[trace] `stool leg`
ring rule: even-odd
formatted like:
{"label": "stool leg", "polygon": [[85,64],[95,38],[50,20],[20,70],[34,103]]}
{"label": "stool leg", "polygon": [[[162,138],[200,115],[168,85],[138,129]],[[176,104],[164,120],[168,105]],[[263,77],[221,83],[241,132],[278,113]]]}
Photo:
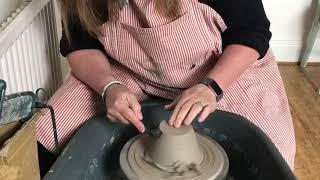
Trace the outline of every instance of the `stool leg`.
{"label": "stool leg", "polygon": [[303,50],[302,53],[300,61],[300,66],[302,67],[306,67],[310,54],[316,40],[317,35],[320,28],[320,22],[319,17],[320,19],[320,7],[317,8],[317,9],[315,18],[312,25],[311,30],[308,35],[307,42],[306,40],[306,45]]}

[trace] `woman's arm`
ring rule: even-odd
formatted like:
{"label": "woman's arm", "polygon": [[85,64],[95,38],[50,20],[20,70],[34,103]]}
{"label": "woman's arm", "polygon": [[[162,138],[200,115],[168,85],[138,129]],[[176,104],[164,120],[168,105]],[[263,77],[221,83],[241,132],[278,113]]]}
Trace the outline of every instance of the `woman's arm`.
{"label": "woman's arm", "polygon": [[208,77],[215,80],[218,84],[222,90],[228,89],[227,88],[227,87],[240,77],[245,70],[259,58],[259,53],[255,50],[251,48],[241,45],[230,45],[225,48],[225,49],[222,55],[213,69],[209,72]]}
{"label": "woman's arm", "polygon": [[219,85],[224,90],[234,81],[253,63],[257,60],[264,57],[269,48],[269,42],[271,38],[270,23],[267,17],[261,0],[214,0],[216,1],[207,0],[205,3],[213,8],[218,12],[225,22],[227,29],[222,33],[223,49],[223,53],[216,65],[207,76],[216,81]]}
{"label": "woman's arm", "polygon": [[259,53],[259,58],[263,58],[268,50],[269,48],[269,42],[272,35],[269,29],[270,27],[270,23],[266,15],[263,5],[262,0],[203,0],[205,4],[206,4],[216,10],[220,15],[226,24],[227,28],[222,34],[223,49],[225,49],[230,45],[236,44],[245,46],[251,48],[255,50]]}
{"label": "woman's arm", "polygon": [[95,49],[85,49],[81,50],[78,50],[68,54],[67,59],[71,68],[72,73],[79,79],[85,83],[93,89],[98,93],[100,94],[105,85],[109,83],[114,80],[108,60],[103,52],[99,50]]}
{"label": "woman's arm", "polygon": [[[104,86],[114,80],[112,74],[110,65],[105,55],[101,50],[93,49],[87,49],[83,50],[78,50],[68,54],[67,58],[73,73],[77,78],[88,85],[100,94],[100,93]],[[126,124],[132,123],[140,132],[144,132],[145,129],[143,123],[141,122],[142,118],[141,107],[137,99],[132,92],[124,86],[115,84],[111,86],[107,89],[107,95],[105,100],[107,109],[107,115],[109,120],[116,121],[120,121]]]}
{"label": "woman's arm", "polygon": [[[269,49],[269,43],[271,36],[271,32],[269,31],[270,23],[265,14],[262,2],[261,0],[201,0],[199,1],[212,7],[221,15],[227,26],[227,30],[223,32],[222,36],[223,46],[223,53],[217,63],[209,73],[207,76],[216,81],[222,90],[226,90],[229,85],[241,76],[242,73],[252,64],[257,60],[263,58]],[[169,124],[177,128],[181,126],[181,124],[189,125],[200,112],[199,120],[200,122],[204,121],[211,112],[215,111],[216,105],[216,101],[215,94],[206,86],[201,84],[186,90],[174,101],[165,107],[169,109],[174,108],[174,110],[169,120]]]}
{"label": "woman's arm", "polygon": [[[104,51],[103,47],[98,40],[92,37],[84,30],[79,22],[72,21],[74,22],[69,26],[70,30],[70,43],[67,39],[64,32],[60,44],[60,48],[61,54],[67,57],[72,73],[79,79],[100,94],[102,90],[109,83],[114,80],[108,58]],[[121,85],[115,84],[107,88],[105,98],[107,113],[107,117],[112,121],[120,121],[126,124],[132,123],[140,132],[144,132],[145,129],[143,123],[141,122],[142,118],[141,107],[135,95],[127,88]]]}
{"label": "woman's arm", "polygon": [[60,51],[63,56],[67,57],[68,62],[71,68],[72,73],[79,79],[88,85],[98,93],[100,94],[104,86],[113,80],[114,80],[108,60],[105,54],[103,53],[104,49],[103,45],[95,38],[90,35],[89,33],[84,30],[80,22],[77,18],[70,18],[73,20],[69,22],[69,29],[70,39],[68,40],[64,30],[62,36],[60,43]]}

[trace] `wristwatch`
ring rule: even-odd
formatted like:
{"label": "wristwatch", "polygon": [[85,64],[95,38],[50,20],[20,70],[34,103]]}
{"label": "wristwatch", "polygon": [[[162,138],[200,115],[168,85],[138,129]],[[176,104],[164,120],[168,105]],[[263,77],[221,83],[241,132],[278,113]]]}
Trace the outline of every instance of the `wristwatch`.
{"label": "wristwatch", "polygon": [[203,84],[207,86],[215,92],[216,96],[216,100],[217,102],[221,100],[223,97],[223,92],[219,85],[218,85],[216,81],[210,78],[207,77],[205,78],[200,82]]}

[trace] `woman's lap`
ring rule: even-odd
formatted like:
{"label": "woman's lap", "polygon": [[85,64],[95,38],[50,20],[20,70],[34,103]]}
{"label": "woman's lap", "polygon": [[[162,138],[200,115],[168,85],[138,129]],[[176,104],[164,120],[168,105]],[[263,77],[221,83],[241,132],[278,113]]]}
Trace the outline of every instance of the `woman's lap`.
{"label": "woman's lap", "polygon": [[[254,124],[261,128],[271,139],[275,145],[292,168],[294,163],[295,147],[294,131],[287,100],[284,89],[276,63],[270,51],[264,60],[263,59],[252,67],[247,70],[243,76],[232,85],[225,93],[225,97],[218,105],[218,109],[238,114],[248,119]],[[99,96],[87,86],[75,78],[71,75],[61,88],[55,94],[51,99],[49,103],[54,107],[56,115],[57,125],[59,136],[59,140],[62,144],[66,143],[73,134],[91,117],[105,109]],[[44,114],[37,124],[38,141],[50,150],[54,150],[54,143],[50,117],[49,113],[45,111]],[[168,115],[164,115],[157,110],[158,106],[154,106],[155,110],[147,110],[155,112],[146,114],[144,119],[153,119],[161,117],[159,120],[164,120]]]}
{"label": "woman's lap", "polygon": [[[98,113],[103,111],[104,106],[98,95],[91,89],[86,85],[74,77],[75,76],[70,75],[63,85],[62,85],[49,101],[49,104],[54,108],[55,112],[58,135],[60,146],[65,144],[76,131],[81,127],[83,123],[91,117]],[[51,151],[55,151],[54,142],[52,128],[51,119],[49,111],[45,110],[41,112],[44,113],[37,122],[37,133],[38,141]]]}
{"label": "woman's lap", "polygon": [[218,105],[218,109],[238,114],[246,118],[254,124],[261,128],[263,132],[267,134],[281,153],[292,169],[294,165],[295,147],[295,137],[293,124],[288,102],[277,64],[271,52],[268,52],[265,58],[260,60],[246,71],[238,80],[229,87],[223,100]]}

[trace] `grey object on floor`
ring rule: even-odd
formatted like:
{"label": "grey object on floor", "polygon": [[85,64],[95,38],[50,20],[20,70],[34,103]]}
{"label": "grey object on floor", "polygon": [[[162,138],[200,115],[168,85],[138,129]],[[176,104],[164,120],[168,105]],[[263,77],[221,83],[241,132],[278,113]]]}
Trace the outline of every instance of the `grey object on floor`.
{"label": "grey object on floor", "polygon": [[[198,131],[216,140],[225,150],[229,158],[230,164],[229,175],[237,180],[248,179],[270,180],[271,179],[292,180],[296,179],[293,173],[279,152],[269,138],[257,127],[241,116],[226,112],[220,111],[216,111],[199,127]],[[44,179],[45,180],[104,180],[125,179],[119,169],[119,155],[122,148],[127,141],[138,134],[135,128],[117,123],[108,122],[104,115],[99,115],[91,119],[78,131],[66,147]],[[169,118],[171,113],[163,109],[163,105],[167,101],[157,100],[154,99],[143,103],[143,113],[146,126],[151,129],[158,126],[161,121]]]}
{"label": "grey object on floor", "polygon": [[[310,31],[308,32],[308,36],[304,46],[303,49],[300,59],[300,66],[304,68],[305,66],[306,68],[309,58],[310,54],[313,48],[318,33],[320,28],[320,0],[317,0],[316,5],[317,6],[316,9],[314,16],[314,17]],[[319,92],[320,94],[320,89]]]}
{"label": "grey object on floor", "polygon": [[34,111],[33,110],[35,106],[35,94],[32,92],[21,92],[13,94],[7,95],[5,95],[6,85],[5,81],[1,80],[0,81],[0,126],[3,125],[18,121],[23,122],[27,120],[32,116]]}
{"label": "grey object on floor", "polygon": [[20,121],[24,121],[30,119],[33,113],[34,104],[35,102],[33,94],[27,93],[19,93],[9,96],[8,95],[3,103],[2,114],[0,122],[0,125],[8,124],[13,122]]}
{"label": "grey object on floor", "polygon": [[20,92],[12,94],[5,95],[6,86],[6,82],[0,78],[0,126],[3,125],[16,122],[20,122],[22,124],[27,121],[33,116],[36,111],[36,108],[47,108],[50,110],[52,121],[53,130],[53,134],[57,151],[59,152],[60,148],[58,146],[58,141],[57,130],[55,121],[55,117],[53,108],[47,104],[46,98],[47,98],[45,90],[41,88],[36,91],[36,94],[30,91]]}
{"label": "grey object on floor", "polygon": [[2,112],[2,111],[4,99],[6,88],[6,82],[4,80],[0,79],[0,118],[1,120]]}

